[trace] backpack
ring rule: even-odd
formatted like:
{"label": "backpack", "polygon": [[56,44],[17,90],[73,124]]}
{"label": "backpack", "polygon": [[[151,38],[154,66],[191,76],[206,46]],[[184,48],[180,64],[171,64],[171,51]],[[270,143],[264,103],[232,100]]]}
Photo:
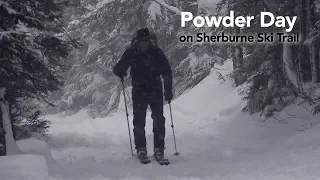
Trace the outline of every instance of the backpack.
{"label": "backpack", "polygon": [[158,46],[158,41],[156,33],[154,31],[150,31],[150,39],[152,43],[154,46]]}

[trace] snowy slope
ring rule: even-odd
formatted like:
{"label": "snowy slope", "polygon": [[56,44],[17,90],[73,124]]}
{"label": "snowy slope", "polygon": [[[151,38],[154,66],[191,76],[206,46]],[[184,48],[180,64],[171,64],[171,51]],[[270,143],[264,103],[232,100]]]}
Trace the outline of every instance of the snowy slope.
{"label": "snowy slope", "polygon": [[3,180],[44,180],[48,179],[48,168],[47,168],[45,159],[41,156],[33,155],[16,155],[12,156],[0,157],[0,179]]}
{"label": "snowy slope", "polygon": [[[224,180],[228,179],[259,180],[281,179],[288,180],[306,179],[310,180],[319,179],[320,158],[319,154],[320,148],[319,138],[320,134],[318,123],[318,117],[312,117],[306,108],[294,106],[287,107],[286,111],[279,113],[273,118],[261,120],[258,115],[251,115],[240,111],[244,105],[238,93],[238,89],[232,88],[232,82],[227,78],[223,84],[217,77],[216,70],[212,70],[211,74],[198,85],[181,96],[173,102],[172,106],[179,152],[181,156],[173,156],[174,150],[173,139],[170,124],[168,105],[164,108],[167,119],[166,155],[173,163],[167,167],[162,167],[154,162],[148,165],[140,165],[135,158],[131,156],[125,115],[121,106],[117,113],[110,117],[104,118],[90,119],[83,110],[74,116],[66,117],[54,115],[46,117],[53,122],[51,129],[51,137],[48,143],[52,150],[53,157],[59,164],[60,170],[50,174],[52,180],[58,179],[101,180],[139,180],[160,179],[176,180],[180,179],[187,180]],[[152,123],[149,112],[147,122],[147,131],[148,149],[151,156],[152,148]],[[232,63],[228,60],[225,66],[218,67],[220,74],[227,75],[232,69]],[[130,121],[132,118],[132,114],[130,109]]]}
{"label": "snowy slope", "polygon": [[8,156],[0,156],[0,174],[1,180],[45,180],[49,178],[48,174],[53,174],[61,172],[60,165],[53,159],[51,151],[47,144],[44,142],[34,138],[29,138],[31,139],[20,140],[14,145],[18,145],[19,153],[11,149],[8,150]]}

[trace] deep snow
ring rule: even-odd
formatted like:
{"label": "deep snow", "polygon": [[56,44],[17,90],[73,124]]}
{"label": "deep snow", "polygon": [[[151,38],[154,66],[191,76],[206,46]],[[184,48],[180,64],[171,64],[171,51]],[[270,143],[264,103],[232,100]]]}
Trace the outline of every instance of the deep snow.
{"label": "deep snow", "polygon": [[[180,156],[174,156],[174,147],[168,106],[165,106],[165,115],[167,119],[166,156],[172,161],[170,166],[160,166],[154,162],[148,165],[141,165],[135,158],[131,156],[124,107],[119,107],[119,112],[107,118],[90,119],[84,110],[73,116],[65,117],[57,115],[46,116],[53,122],[50,130],[51,136],[47,142],[52,151],[53,160],[49,150],[43,145],[39,145],[43,150],[38,152],[48,151],[45,155],[48,162],[50,180],[65,180],[69,179],[90,180],[148,180],[152,179],[161,180],[176,180],[180,179],[187,180],[243,180],[295,180],[299,179],[308,180],[320,179],[320,152],[320,134],[319,117],[311,115],[307,108],[293,105],[288,107],[283,111],[268,119],[260,119],[259,114],[251,115],[241,111],[245,103],[238,94],[238,90],[245,87],[233,88],[231,80],[225,77],[226,82],[217,79],[217,71],[224,75],[232,71],[232,64],[229,60],[225,65],[212,70],[211,74],[198,85],[181,96],[172,103],[173,115],[176,129],[177,145]],[[147,129],[148,150],[151,156],[152,148],[152,121],[148,112]],[[36,152],[36,150],[26,150],[29,144],[38,144],[33,141],[28,143],[18,142],[19,147],[25,152]],[[130,109],[130,122],[132,118],[132,113]]]}
{"label": "deep snow", "polygon": [[[318,152],[320,143],[316,116],[312,116],[305,108],[292,105],[274,117],[266,120],[260,119],[259,115],[250,115],[241,111],[245,103],[242,101],[242,97],[238,95],[239,88],[232,87],[232,81],[227,78],[225,83],[217,79],[216,70],[226,76],[232,69],[232,64],[230,60],[223,66],[217,68],[221,70],[213,69],[211,74],[197,86],[175,100],[172,105],[174,121],[175,122],[178,150],[182,155],[173,157],[174,149],[172,133],[170,123],[168,106],[165,107],[165,115],[167,119],[166,155],[173,162],[167,167],[161,167],[154,163],[147,165],[141,165],[131,156],[125,115],[123,107],[119,107],[119,112],[110,117],[98,119],[90,119],[83,111],[72,117],[47,116],[53,123],[51,130],[52,136],[48,143],[52,147],[53,156],[66,172],[58,174],[53,174],[53,178],[86,179],[181,179],[189,180],[198,179],[276,179],[317,179],[320,173],[318,173],[320,156]],[[148,149],[151,156],[152,148],[152,122],[149,112],[147,122],[147,131]],[[132,118],[132,114],[130,109],[130,121]],[[305,128],[310,128],[303,132]]]}
{"label": "deep snow", "polygon": [[33,155],[8,155],[10,156],[0,157],[0,179],[3,180],[43,180],[48,179],[48,169],[46,165],[46,162],[43,156]]}

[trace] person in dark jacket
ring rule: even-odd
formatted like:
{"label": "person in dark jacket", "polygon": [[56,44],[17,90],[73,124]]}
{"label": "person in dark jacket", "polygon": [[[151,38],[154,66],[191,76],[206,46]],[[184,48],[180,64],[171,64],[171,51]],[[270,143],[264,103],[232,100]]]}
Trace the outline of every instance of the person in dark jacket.
{"label": "person in dark jacket", "polygon": [[[154,140],[154,153],[163,157],[165,145],[165,118],[163,115],[163,94],[166,101],[170,102],[173,98],[172,87],[172,71],[168,61],[162,50],[151,42],[150,37],[150,31],[146,28],[138,30],[135,38],[132,42],[131,47],[124,52],[119,62],[115,66],[113,70],[114,74],[122,79],[126,76],[126,71],[131,66],[132,87],[133,114],[134,136],[135,147],[139,156],[141,155],[147,157],[146,140],[145,134],[146,116],[148,104],[152,112]],[[161,76],[163,79],[163,85],[162,86]],[[164,93],[163,90],[163,86],[164,84]]]}

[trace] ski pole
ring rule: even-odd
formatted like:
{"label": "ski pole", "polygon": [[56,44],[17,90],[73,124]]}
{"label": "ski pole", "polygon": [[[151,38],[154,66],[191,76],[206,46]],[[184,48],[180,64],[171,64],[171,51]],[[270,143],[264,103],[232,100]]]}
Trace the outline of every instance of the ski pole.
{"label": "ski pole", "polygon": [[132,144],[131,135],[129,121],[129,116],[127,107],[126,98],[125,91],[124,80],[125,79],[121,78],[123,93],[125,106],[126,114],[128,129],[130,144],[131,152],[132,156],[134,156],[133,151]]}
{"label": "ski pole", "polygon": [[175,154],[173,154],[177,156],[181,153],[177,152],[177,150],[176,141],[174,127],[173,123],[172,110],[171,105],[171,101],[167,102],[169,103],[170,112],[171,120],[171,125],[173,133],[174,142],[175,150]]}

